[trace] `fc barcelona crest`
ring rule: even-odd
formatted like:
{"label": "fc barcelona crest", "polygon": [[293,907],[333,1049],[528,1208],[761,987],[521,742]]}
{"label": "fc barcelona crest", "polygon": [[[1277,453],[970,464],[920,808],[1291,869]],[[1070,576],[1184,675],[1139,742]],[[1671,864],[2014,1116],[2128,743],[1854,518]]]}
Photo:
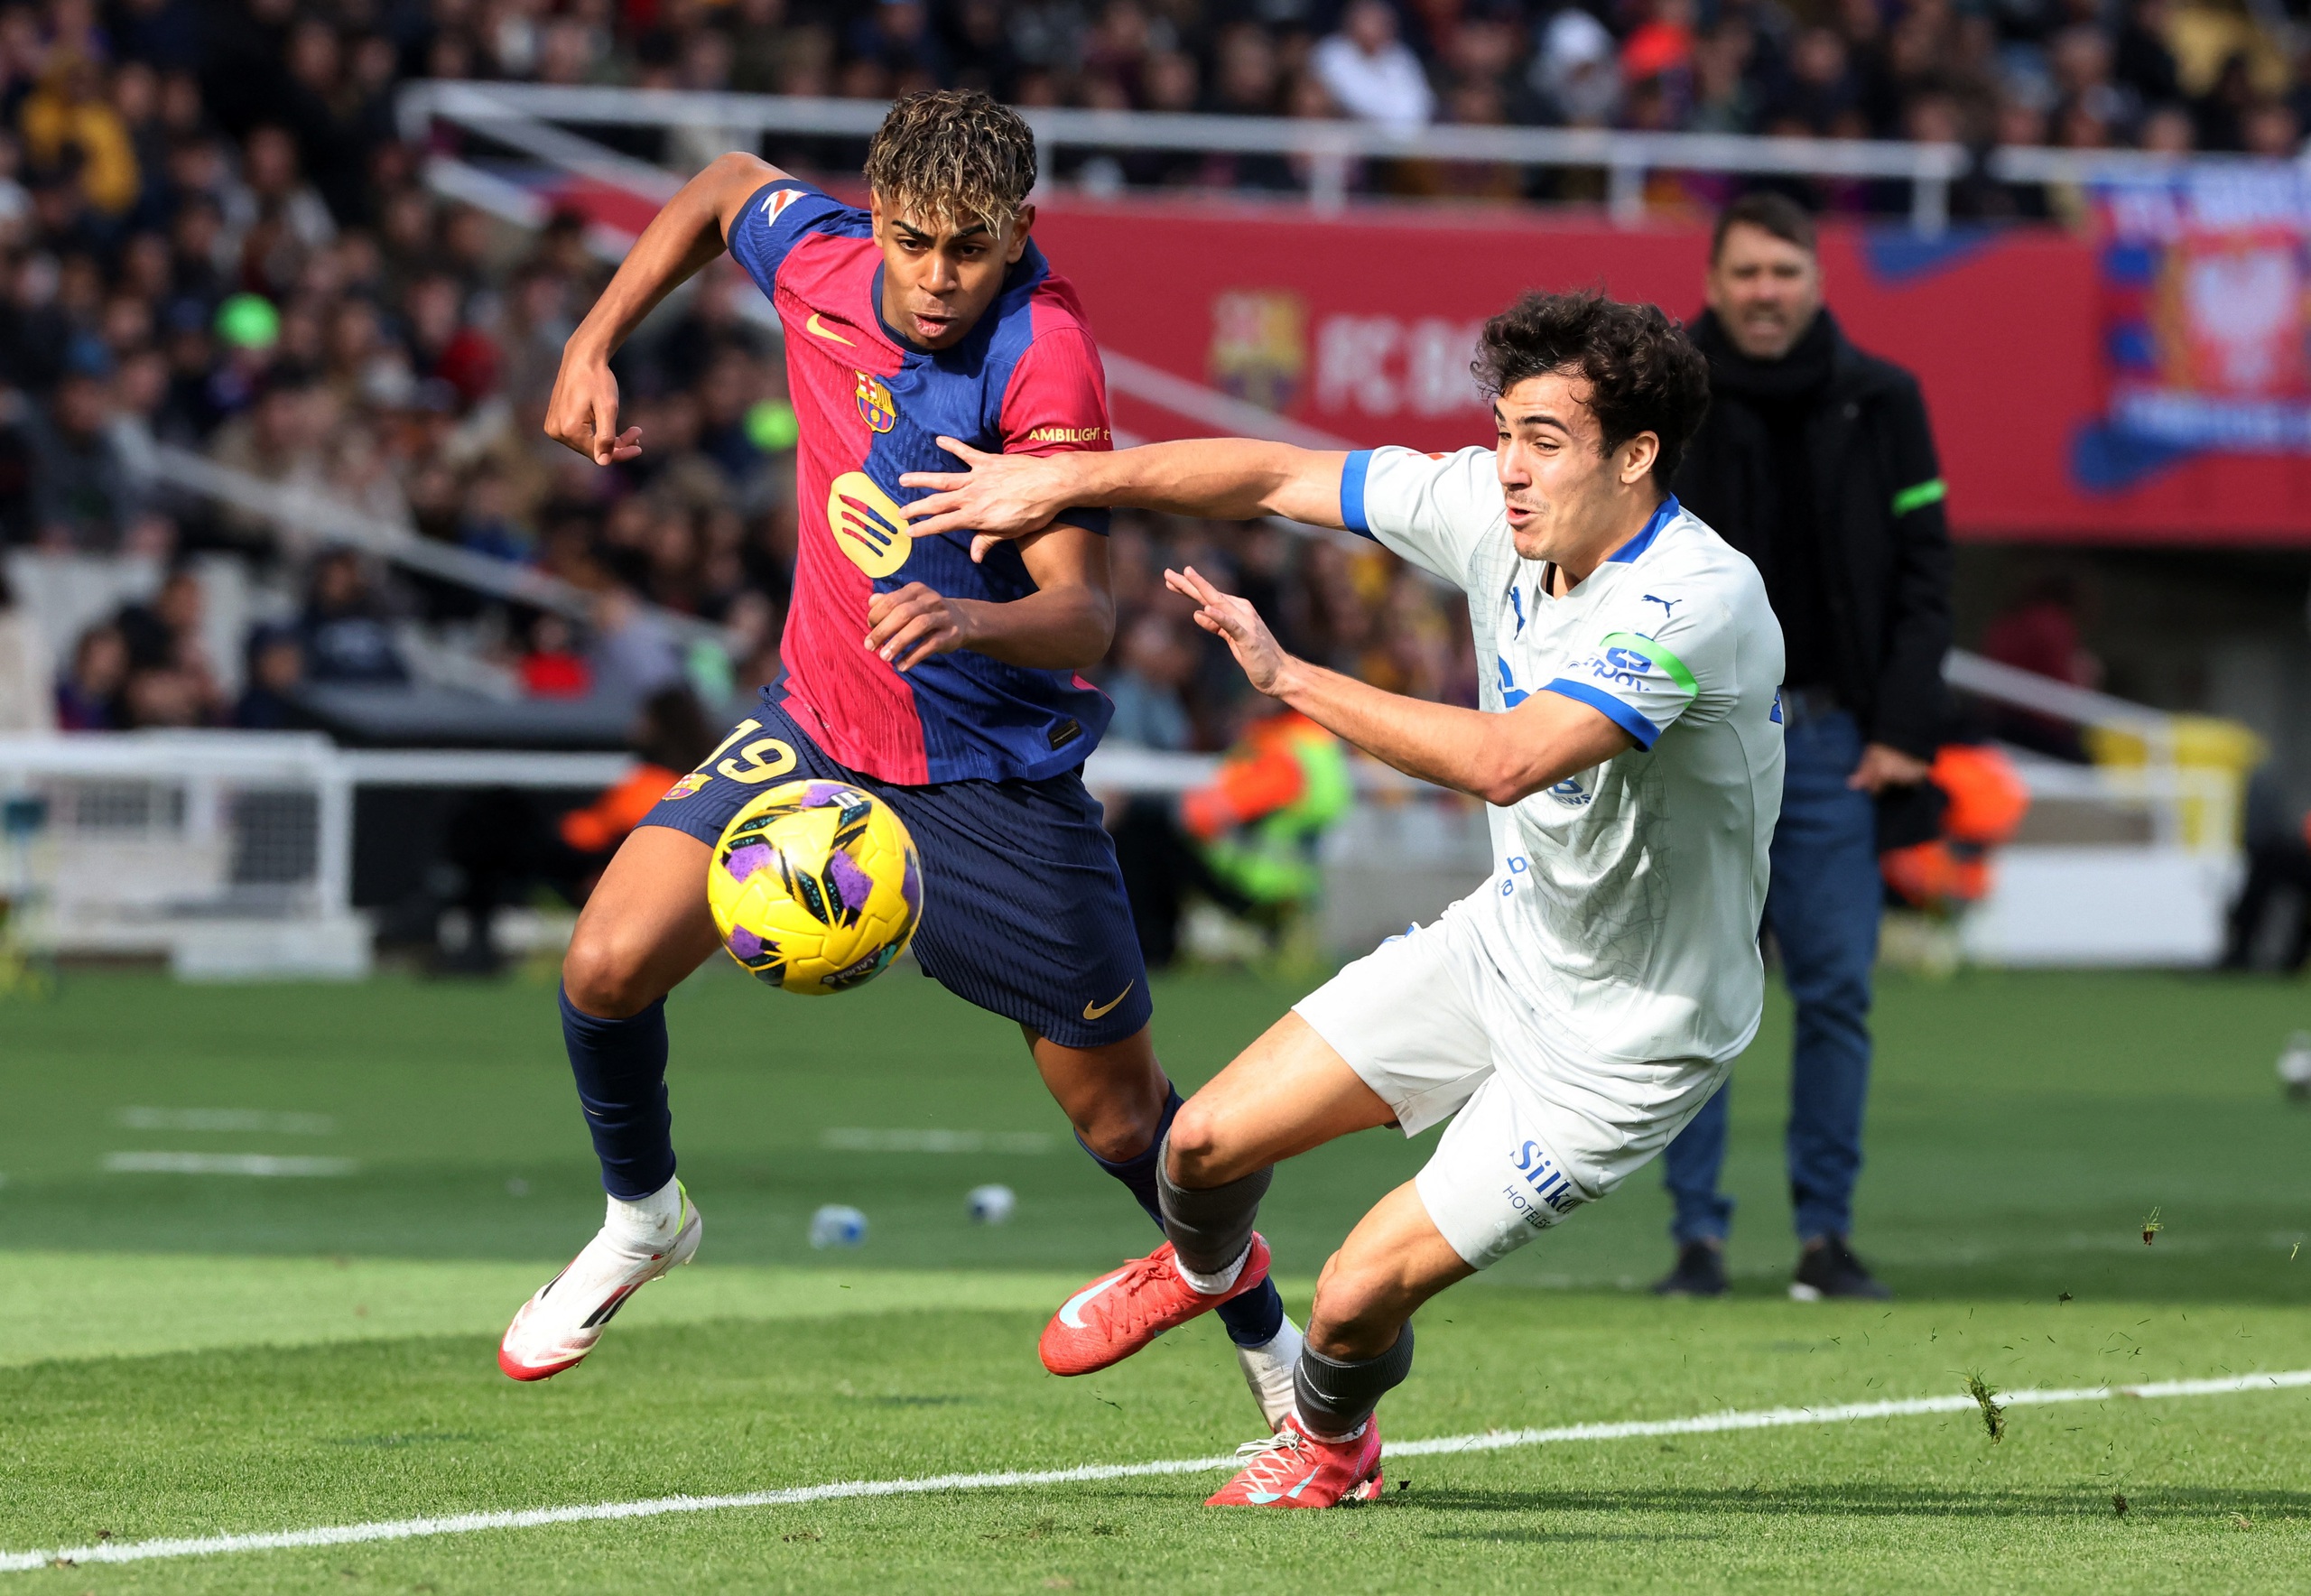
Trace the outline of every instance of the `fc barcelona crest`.
{"label": "fc barcelona crest", "polygon": [[856,401],[862,419],[876,433],[886,433],[892,430],[897,418],[896,405],[888,389],[878,378],[863,372],[857,372]]}

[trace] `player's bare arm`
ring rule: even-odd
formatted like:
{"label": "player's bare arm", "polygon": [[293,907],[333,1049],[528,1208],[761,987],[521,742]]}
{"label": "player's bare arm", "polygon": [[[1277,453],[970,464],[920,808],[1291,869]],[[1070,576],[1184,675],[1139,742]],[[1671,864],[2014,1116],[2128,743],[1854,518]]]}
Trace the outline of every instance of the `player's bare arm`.
{"label": "player's bare arm", "polygon": [[1554,692],[1538,692],[1511,710],[1491,713],[1429,702],[1389,692],[1299,659],[1282,649],[1249,602],[1220,590],[1192,568],[1165,573],[1166,586],[1198,602],[1197,623],[1226,642],[1252,685],[1404,773],[1506,807],[1633,747],[1629,735],[1596,709]]}
{"label": "player's bare arm", "polygon": [[933,654],[968,649],[1009,663],[1037,669],[1081,670],[1104,658],[1112,641],[1116,616],[1109,584],[1106,538],[1063,522],[1020,542],[1021,557],[1038,589],[1024,598],[1003,603],[942,597],[923,583],[914,582],[870,599],[868,614],[872,627],[865,644],[903,672]]}
{"label": "player's bare arm", "polygon": [[902,487],[932,490],[905,507],[915,537],[969,532],[975,561],[996,542],[1037,532],[1067,508],[1096,505],[1236,521],[1277,515],[1306,524],[1341,528],[1340,483],[1347,454],[1248,439],[1207,439],[1153,444],[1109,452],[1074,452],[1045,456],[1002,455],[983,452],[951,437],[938,441],[969,468],[961,472],[909,472],[900,478]]}
{"label": "player's bare arm", "polygon": [[689,181],[651,220],[589,314],[567,342],[543,427],[545,434],[602,466],[634,459],[643,451],[639,427],[618,431],[619,393],[608,359],[665,295],[724,252],[729,227],[750,195],[786,174],[754,155],[735,152],[721,156]]}

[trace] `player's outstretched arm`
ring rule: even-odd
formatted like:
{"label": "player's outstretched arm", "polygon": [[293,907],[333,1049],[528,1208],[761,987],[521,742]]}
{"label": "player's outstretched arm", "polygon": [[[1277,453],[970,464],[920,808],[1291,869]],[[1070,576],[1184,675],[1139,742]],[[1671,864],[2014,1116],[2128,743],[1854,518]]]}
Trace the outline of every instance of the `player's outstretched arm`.
{"label": "player's outstretched arm", "polygon": [[940,445],[966,464],[964,472],[905,472],[900,486],[933,491],[904,507],[915,537],[964,531],[972,534],[972,558],[978,561],[991,543],[1039,531],[1068,507],[1140,508],[1208,518],[1245,520],[1276,515],[1315,526],[1343,527],[1339,491],[1347,454],[1247,439],[1207,439],[1155,444],[1109,452],[1071,451],[1041,456],[985,453],[952,438],[941,437]]}
{"label": "player's outstretched arm", "polygon": [[665,295],[723,252],[729,227],[751,194],[785,173],[750,154],[734,152],[719,158],[683,187],[646,227],[588,315],[567,342],[544,421],[544,433],[603,466],[631,459],[641,453],[640,429],[618,430],[619,394],[608,362],[623,342]]}
{"label": "player's outstretched arm", "polygon": [[1297,710],[1339,737],[1405,773],[1505,807],[1634,747],[1630,735],[1599,710],[1568,697],[1540,691],[1504,714],[1486,713],[1393,694],[1285,654],[1248,602],[1222,592],[1193,569],[1165,571],[1165,585],[1197,602],[1196,622],[1225,641],[1255,689]]}

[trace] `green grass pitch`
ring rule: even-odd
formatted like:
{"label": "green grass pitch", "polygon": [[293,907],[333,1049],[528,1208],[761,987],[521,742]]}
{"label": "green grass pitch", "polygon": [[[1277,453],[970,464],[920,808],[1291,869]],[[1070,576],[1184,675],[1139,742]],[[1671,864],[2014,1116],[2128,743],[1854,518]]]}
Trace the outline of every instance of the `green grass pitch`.
{"label": "green grass pitch", "polygon": [[[903,970],[858,996],[803,1002],[710,970],[673,1001],[676,1135],[709,1229],[700,1264],[641,1294],[586,1366],[534,1388],[496,1372],[493,1341],[513,1309],[598,1223],[599,1194],[544,984],[184,988],[132,974],[72,977],[51,1001],[0,1008],[0,1552],[864,1480],[1215,1455],[1255,1431],[1218,1326],[1199,1322],[1103,1376],[1054,1380],[1035,1360],[1040,1322],[1069,1288],[1153,1239],[1143,1217],[1074,1148],[1010,1028]],[[2297,985],[2157,977],[1968,974],[1942,984],[1888,979],[1857,1245],[1900,1294],[1892,1305],[1791,1304],[1781,1294],[1793,1251],[1777,1155],[1788,1029],[1778,1003],[1735,1083],[1736,1296],[1715,1304],[1658,1304],[1640,1287],[1666,1264],[1666,1203],[1652,1173],[1423,1313],[1419,1367],[1383,1414],[1391,1438],[1957,1394],[1974,1371],[2005,1390],[2311,1369],[2311,1110],[2282,1102],[2271,1062],[2311,1003]],[[767,1507],[370,1544],[0,1573],[0,1593],[99,1591],[2037,1590],[2300,1590],[2311,1563],[2311,1389],[2012,1408],[1996,1444],[1973,1412],[1402,1459],[1386,1504],[1351,1514],[1207,1513],[1216,1473]],[[1368,1202],[1417,1167],[1429,1145],[1372,1132],[1286,1167],[1265,1218],[1296,1312],[1325,1253]],[[1158,987],[1158,1044],[1183,1082],[1202,1079],[1285,1007],[1295,990],[1247,977],[1197,976]],[[338,1173],[281,1178],[122,1170],[121,1154],[335,1159]],[[855,1202],[872,1223],[861,1251],[813,1254],[807,1216],[826,1202]],[[877,1151],[856,1132],[985,1132],[975,1151]],[[972,1227],[963,1193],[993,1180],[1020,1193],[1010,1225]]]}

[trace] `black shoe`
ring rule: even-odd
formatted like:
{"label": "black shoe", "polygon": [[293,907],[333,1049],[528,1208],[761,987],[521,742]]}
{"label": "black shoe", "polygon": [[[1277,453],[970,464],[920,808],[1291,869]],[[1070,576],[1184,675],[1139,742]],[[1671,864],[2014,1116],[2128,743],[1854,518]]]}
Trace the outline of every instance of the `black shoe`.
{"label": "black shoe", "polygon": [[1693,1240],[1681,1246],[1674,1269],[1652,1286],[1654,1294],[1666,1296],[1717,1296],[1724,1294],[1729,1286],[1721,1247],[1703,1240]]}
{"label": "black shoe", "polygon": [[1830,1298],[1890,1300],[1893,1294],[1889,1288],[1876,1279],[1850,1248],[1843,1235],[1829,1234],[1806,1246],[1801,1254],[1789,1291],[1792,1300],[1812,1302]]}

